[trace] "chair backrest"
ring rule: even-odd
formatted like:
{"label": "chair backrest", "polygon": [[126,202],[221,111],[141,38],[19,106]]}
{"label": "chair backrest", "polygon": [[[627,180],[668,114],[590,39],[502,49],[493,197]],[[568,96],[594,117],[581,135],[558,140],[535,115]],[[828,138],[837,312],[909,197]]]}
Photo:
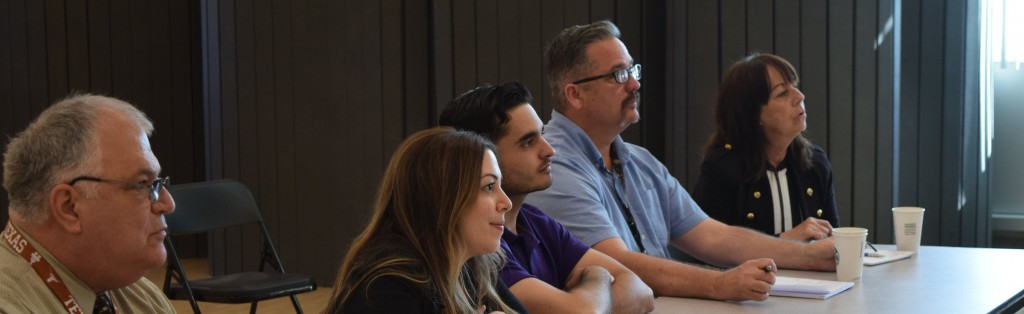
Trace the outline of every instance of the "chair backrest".
{"label": "chair backrest", "polygon": [[176,210],[172,213],[165,216],[169,234],[186,234],[206,232],[226,227],[262,221],[257,204],[252,194],[246,186],[235,180],[226,179],[220,180],[175,185],[171,185],[168,189],[176,204]]}

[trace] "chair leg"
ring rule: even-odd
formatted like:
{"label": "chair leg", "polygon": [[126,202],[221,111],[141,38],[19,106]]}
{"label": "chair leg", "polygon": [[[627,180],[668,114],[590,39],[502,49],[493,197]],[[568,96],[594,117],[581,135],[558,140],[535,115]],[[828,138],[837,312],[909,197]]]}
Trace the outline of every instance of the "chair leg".
{"label": "chair leg", "polygon": [[250,314],[255,314],[256,312],[257,305],[258,301],[255,301],[251,303],[250,312]]}
{"label": "chair leg", "polygon": [[295,294],[291,294],[290,297],[297,314],[303,314],[303,311],[299,303]]}
{"label": "chair leg", "polygon": [[190,304],[195,314],[201,314],[201,312],[196,300],[190,295]]}

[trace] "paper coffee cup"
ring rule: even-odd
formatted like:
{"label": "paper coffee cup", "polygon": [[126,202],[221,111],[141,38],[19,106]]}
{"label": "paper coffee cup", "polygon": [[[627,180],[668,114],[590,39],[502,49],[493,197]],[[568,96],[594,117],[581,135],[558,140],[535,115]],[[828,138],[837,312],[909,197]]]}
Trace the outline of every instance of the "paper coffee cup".
{"label": "paper coffee cup", "polygon": [[898,251],[906,251],[917,252],[920,245],[921,234],[922,230],[923,217],[925,209],[921,207],[894,207],[892,210],[893,215],[895,243]]}
{"label": "paper coffee cup", "polygon": [[867,229],[855,227],[843,227],[833,229],[833,233],[835,253],[837,276],[837,281],[860,281],[862,274],[864,249],[866,242]]}

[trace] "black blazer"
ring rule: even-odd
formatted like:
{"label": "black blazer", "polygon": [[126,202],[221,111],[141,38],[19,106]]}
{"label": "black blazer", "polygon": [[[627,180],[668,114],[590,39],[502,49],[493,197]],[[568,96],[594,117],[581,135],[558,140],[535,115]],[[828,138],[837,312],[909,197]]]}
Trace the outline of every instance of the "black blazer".
{"label": "black blazer", "polygon": [[[726,224],[751,228],[767,234],[775,234],[774,226],[773,197],[767,175],[763,175],[753,182],[746,181],[743,160],[737,150],[722,147],[714,150],[704,159],[697,184],[692,193],[694,200],[709,216]],[[805,171],[800,170],[790,150],[779,168],[787,168],[787,178],[794,227],[810,216],[827,220],[834,227],[840,226],[835,200],[831,169],[827,156],[821,148],[812,144],[812,168]]]}

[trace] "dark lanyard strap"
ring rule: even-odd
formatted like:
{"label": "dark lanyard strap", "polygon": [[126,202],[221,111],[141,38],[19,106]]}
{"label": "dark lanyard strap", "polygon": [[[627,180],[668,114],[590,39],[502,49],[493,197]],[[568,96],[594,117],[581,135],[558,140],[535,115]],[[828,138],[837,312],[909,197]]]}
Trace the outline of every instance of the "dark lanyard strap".
{"label": "dark lanyard strap", "polygon": [[626,187],[623,169],[621,162],[617,157],[617,151],[613,145],[611,149],[611,154],[613,165],[613,169],[618,182],[622,188],[623,195],[621,195],[616,191],[616,196],[620,204],[622,213],[632,234],[634,240],[639,249],[642,253],[646,254],[647,252],[642,242],[642,238],[639,231],[633,215],[629,207],[625,201],[625,193]]}

